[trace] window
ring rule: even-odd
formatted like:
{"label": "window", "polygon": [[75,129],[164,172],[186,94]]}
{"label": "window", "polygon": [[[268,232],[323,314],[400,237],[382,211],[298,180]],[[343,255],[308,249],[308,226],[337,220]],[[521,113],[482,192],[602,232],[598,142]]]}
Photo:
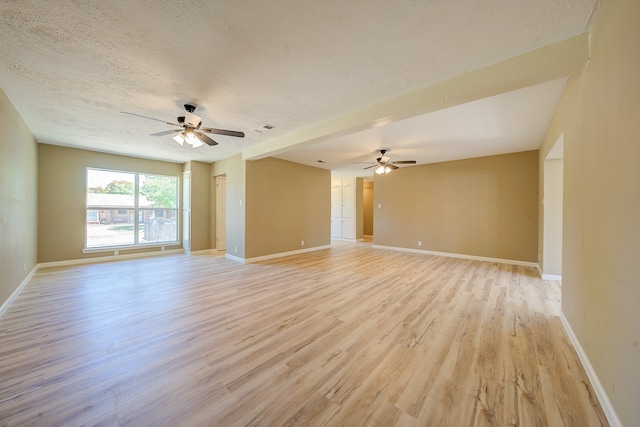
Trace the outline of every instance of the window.
{"label": "window", "polygon": [[87,223],[97,223],[98,221],[98,211],[96,210],[87,209]]}
{"label": "window", "polygon": [[141,245],[165,242],[177,242],[178,177],[174,177],[94,169],[87,168],[86,245],[87,249],[106,247]]}

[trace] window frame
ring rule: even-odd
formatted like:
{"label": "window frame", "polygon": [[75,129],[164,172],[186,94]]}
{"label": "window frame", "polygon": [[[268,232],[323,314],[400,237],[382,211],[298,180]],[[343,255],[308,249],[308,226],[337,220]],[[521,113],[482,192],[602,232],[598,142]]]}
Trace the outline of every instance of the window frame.
{"label": "window frame", "polygon": [[[178,176],[121,170],[91,167],[85,167],[85,201],[84,244],[83,253],[128,249],[155,247],[175,246],[181,244],[181,240],[180,232],[181,228],[180,203],[180,177]],[[133,211],[133,244],[116,244],[100,246],[88,246],[88,239],[89,211],[97,211],[97,221],[100,221],[100,211],[121,211],[119,210]],[[127,174],[132,174],[134,179],[133,200],[133,206],[115,205],[110,206],[94,205],[89,205],[89,175],[90,171],[97,171]],[[140,207],[139,199],[140,195],[140,176],[148,177],[152,176],[170,178],[175,179],[176,193],[175,208],[163,207]],[[170,211],[175,211],[175,240],[169,240],[145,242],[141,242],[141,235],[140,226],[144,223],[140,221],[140,215],[143,215],[144,211],[157,211],[155,210]]]}

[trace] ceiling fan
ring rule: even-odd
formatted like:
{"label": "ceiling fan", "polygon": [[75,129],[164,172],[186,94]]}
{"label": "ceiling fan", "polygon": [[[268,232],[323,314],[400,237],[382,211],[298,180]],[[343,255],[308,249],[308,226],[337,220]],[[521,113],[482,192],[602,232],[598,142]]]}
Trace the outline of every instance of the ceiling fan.
{"label": "ceiling fan", "polygon": [[173,139],[182,146],[186,141],[186,143],[196,148],[203,145],[204,143],[210,146],[218,145],[218,143],[205,134],[214,134],[244,138],[244,132],[202,127],[202,121],[200,117],[194,113],[196,106],[189,104],[183,104],[186,111],[185,116],[177,116],[177,123],[173,123],[158,119],[128,112],[121,112],[125,114],[162,122],[169,125],[179,127],[179,128],[151,134],[151,136],[161,136],[170,135],[176,133]]}
{"label": "ceiling fan", "polygon": [[[371,164],[371,166],[365,167],[364,170],[372,168],[377,167],[375,171],[378,174],[388,173],[394,170],[400,168],[395,165],[402,164],[416,164],[416,160],[409,160],[395,161],[391,162],[391,157],[384,155],[390,150],[383,149],[380,150],[381,156],[376,159],[376,163]],[[364,163],[362,162],[355,162],[358,163]],[[363,162],[366,163],[372,163],[370,162]]]}

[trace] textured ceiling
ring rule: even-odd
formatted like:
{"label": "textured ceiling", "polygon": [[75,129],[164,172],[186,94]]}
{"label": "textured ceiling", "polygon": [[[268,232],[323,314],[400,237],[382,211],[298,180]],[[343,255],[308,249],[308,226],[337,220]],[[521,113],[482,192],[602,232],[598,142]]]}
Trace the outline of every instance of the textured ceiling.
{"label": "textured ceiling", "polygon": [[374,162],[380,155],[378,150],[385,149],[392,160],[416,160],[418,164],[423,164],[524,151],[538,149],[543,138],[567,79],[558,79],[552,81],[444,109],[343,136],[326,139],[320,143],[303,146],[275,156],[282,159],[332,170],[334,177],[370,177],[373,170],[358,162]]}
{"label": "textured ceiling", "polygon": [[[213,162],[337,117],[578,35],[586,31],[596,0],[541,0],[525,2],[509,0],[429,1],[251,1],[156,0],[152,1],[43,0],[3,0],[0,4],[0,83],[39,142],[180,162],[195,160]],[[179,146],[168,137],[152,137],[147,134],[169,129],[165,124],[120,114],[126,111],[173,122],[182,111],[184,102],[194,102],[205,126],[244,131],[246,139],[218,136],[219,146],[194,149]],[[371,147],[362,147],[359,156],[371,155]],[[263,128],[266,123],[276,127],[270,131]]]}

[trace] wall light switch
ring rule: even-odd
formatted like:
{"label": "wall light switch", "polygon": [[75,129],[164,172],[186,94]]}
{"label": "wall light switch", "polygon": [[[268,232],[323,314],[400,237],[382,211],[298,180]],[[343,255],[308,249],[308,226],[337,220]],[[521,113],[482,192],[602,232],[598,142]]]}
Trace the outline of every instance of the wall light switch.
{"label": "wall light switch", "polygon": [[240,201],[240,206],[242,206],[243,202],[241,198]]}
{"label": "wall light switch", "polygon": [[378,208],[381,208],[382,206],[383,205],[379,203],[378,206]]}
{"label": "wall light switch", "polygon": [[422,246],[422,242],[420,239],[418,242],[418,246]]}
{"label": "wall light switch", "polygon": [[236,246],[234,249],[235,253],[239,252],[238,251],[238,249]]}
{"label": "wall light switch", "polygon": [[304,246],[305,243],[303,239],[301,242],[301,246]]}

